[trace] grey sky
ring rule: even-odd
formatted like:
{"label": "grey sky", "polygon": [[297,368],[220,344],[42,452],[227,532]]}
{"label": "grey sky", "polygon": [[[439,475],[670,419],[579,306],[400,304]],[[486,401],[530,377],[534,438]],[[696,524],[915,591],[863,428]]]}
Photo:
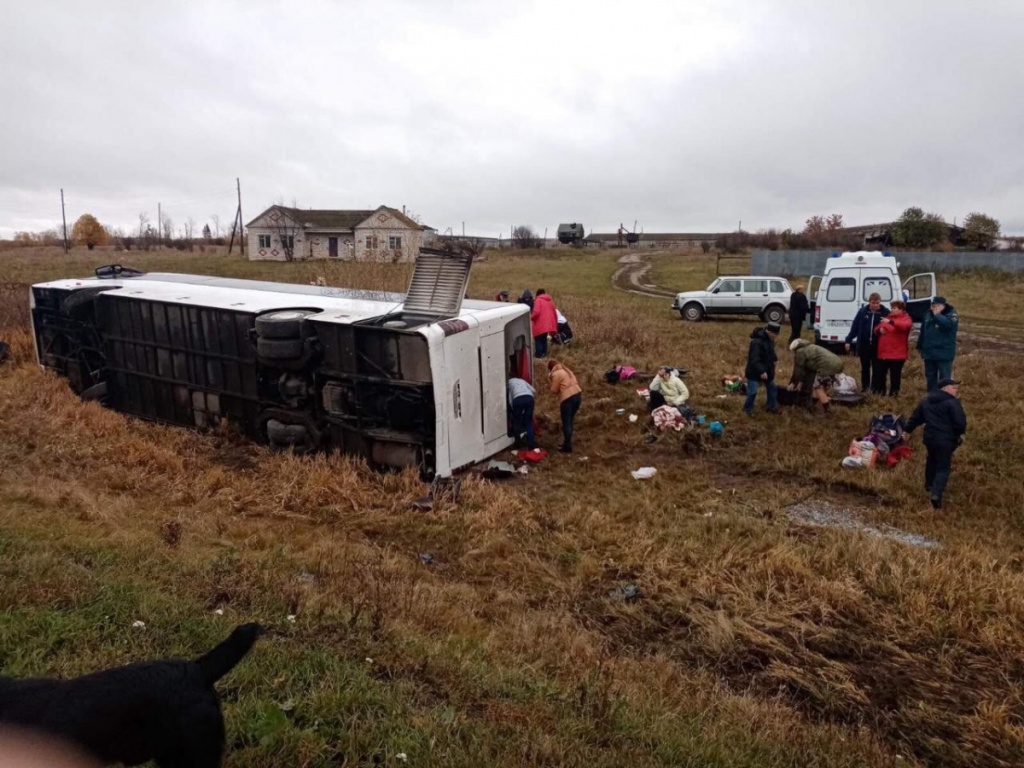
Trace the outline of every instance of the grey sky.
{"label": "grey sky", "polygon": [[236,177],[241,177],[245,220],[278,201],[319,208],[407,207],[432,226],[494,236],[521,222],[552,233],[559,221],[582,221],[589,230],[608,230],[637,220],[646,231],[711,231],[801,226],[809,215],[842,212],[848,225],[894,219],[910,204],[959,220],[975,209],[997,217],[1007,233],[1024,233],[1024,46],[1024,2],[856,1],[843,8],[820,2],[497,2],[354,0],[331,2],[66,2],[8,2],[0,61],[0,237],[60,223],[59,188],[66,189],[69,223],[86,211],[113,226],[136,227],[139,211],[155,219],[158,200],[179,227],[190,215],[200,227],[215,213],[230,227]]}

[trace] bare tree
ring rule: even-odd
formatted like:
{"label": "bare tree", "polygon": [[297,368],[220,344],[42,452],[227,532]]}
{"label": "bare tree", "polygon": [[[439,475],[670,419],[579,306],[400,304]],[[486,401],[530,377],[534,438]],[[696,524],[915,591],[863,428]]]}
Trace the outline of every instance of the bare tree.
{"label": "bare tree", "polygon": [[138,216],[139,222],[139,231],[138,236],[141,240],[145,235],[146,231],[149,226],[149,219],[148,214],[144,212],[140,212]]}
{"label": "bare tree", "polygon": [[520,249],[533,249],[540,248],[542,244],[540,238],[529,225],[519,225],[514,227],[511,234],[512,238],[512,247]]}
{"label": "bare tree", "polygon": [[297,236],[301,234],[303,229],[297,217],[302,213],[297,209],[297,205],[294,200],[291,208],[279,204],[274,206],[266,218],[266,226],[271,230],[272,234],[276,235],[286,260],[292,262],[295,258],[295,244]]}
{"label": "bare tree", "polygon": [[214,225],[215,231],[215,237],[220,238],[220,218],[218,214],[212,214],[210,218]]}
{"label": "bare tree", "polygon": [[160,234],[162,238],[162,242],[168,242],[173,239],[174,225],[173,221],[169,215],[165,214],[161,214],[161,221],[159,225]]}

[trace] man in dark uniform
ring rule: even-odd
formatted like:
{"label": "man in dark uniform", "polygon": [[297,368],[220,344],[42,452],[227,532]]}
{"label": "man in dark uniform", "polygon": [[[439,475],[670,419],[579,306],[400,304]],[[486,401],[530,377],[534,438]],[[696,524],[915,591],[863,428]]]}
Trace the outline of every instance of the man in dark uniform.
{"label": "man in dark uniform", "polygon": [[919,426],[924,425],[924,443],[927,453],[925,476],[925,486],[930,495],[932,507],[939,510],[942,505],[942,496],[950,475],[953,454],[962,442],[967,426],[967,418],[958,396],[960,382],[949,377],[938,381],[938,389],[929,393],[920,401],[907,424],[904,439],[909,439],[909,434]]}
{"label": "man in dark uniform", "polygon": [[802,327],[809,313],[809,304],[808,299],[804,292],[804,285],[797,285],[791,294],[789,310],[789,316],[791,327],[791,335],[788,343],[791,344],[795,340],[801,337]]}

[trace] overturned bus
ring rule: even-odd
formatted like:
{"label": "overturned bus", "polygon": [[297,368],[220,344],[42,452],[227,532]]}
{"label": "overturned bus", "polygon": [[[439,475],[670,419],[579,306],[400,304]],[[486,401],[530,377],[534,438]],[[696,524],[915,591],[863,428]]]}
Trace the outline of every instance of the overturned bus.
{"label": "overturned bus", "polygon": [[67,378],[74,392],[125,413],[164,423],[203,428],[228,420],[251,438],[277,448],[301,451],[336,450],[359,455],[379,467],[418,467],[423,478],[444,477],[512,445],[507,432],[507,379],[513,375],[532,380],[531,330],[528,306],[464,299],[472,256],[422,249],[406,295],[390,293],[179,274],[150,274],[116,266],[98,268],[93,279],[63,279],[31,286],[33,331],[39,364]]}

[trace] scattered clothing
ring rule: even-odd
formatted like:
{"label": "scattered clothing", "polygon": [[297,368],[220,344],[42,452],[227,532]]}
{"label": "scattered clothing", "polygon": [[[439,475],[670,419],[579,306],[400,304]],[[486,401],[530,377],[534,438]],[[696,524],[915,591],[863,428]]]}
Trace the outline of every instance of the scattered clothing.
{"label": "scattered clothing", "polygon": [[671,429],[677,431],[681,431],[689,426],[689,422],[685,416],[675,407],[668,405],[663,405],[654,409],[651,414],[654,422],[655,427],[659,430],[664,431]]}
{"label": "scattered clothing", "polygon": [[574,338],[574,334],[568,321],[562,313],[556,308],[557,331],[553,338],[554,342],[561,345],[566,346],[570,344]]}

